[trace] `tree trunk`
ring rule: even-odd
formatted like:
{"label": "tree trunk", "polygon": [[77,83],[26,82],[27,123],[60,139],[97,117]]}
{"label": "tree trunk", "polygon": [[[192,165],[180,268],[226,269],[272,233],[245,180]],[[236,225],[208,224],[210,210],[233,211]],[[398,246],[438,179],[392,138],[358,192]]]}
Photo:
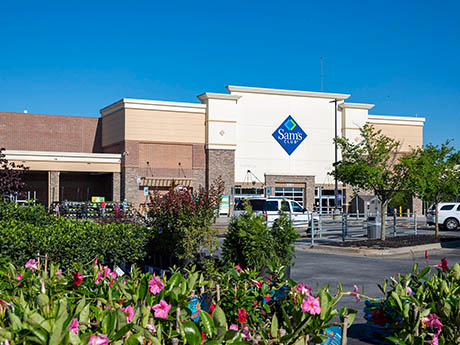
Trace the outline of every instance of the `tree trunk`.
{"label": "tree trunk", "polygon": [[387,202],[381,202],[380,205],[380,212],[381,230],[381,239],[383,242],[386,238],[386,214]]}

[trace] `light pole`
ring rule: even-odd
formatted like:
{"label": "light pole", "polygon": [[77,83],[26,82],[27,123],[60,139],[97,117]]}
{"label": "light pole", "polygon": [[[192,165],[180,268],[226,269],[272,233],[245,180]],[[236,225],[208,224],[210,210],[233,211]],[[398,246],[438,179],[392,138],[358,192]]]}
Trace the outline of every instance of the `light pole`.
{"label": "light pole", "polygon": [[335,134],[334,138],[335,150],[334,172],[336,173],[334,174],[335,180],[335,189],[334,193],[335,197],[335,204],[334,211],[337,211],[338,207],[338,188],[337,171],[338,151],[337,139],[338,137],[338,127],[337,108],[337,104],[338,100],[334,99],[333,101],[330,101],[330,103],[334,103],[335,107]]}

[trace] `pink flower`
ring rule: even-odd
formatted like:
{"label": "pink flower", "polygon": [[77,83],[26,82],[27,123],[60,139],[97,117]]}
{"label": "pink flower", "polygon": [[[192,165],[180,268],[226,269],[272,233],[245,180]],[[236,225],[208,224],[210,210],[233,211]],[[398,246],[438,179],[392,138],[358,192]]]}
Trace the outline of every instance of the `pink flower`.
{"label": "pink flower", "polygon": [[240,308],[239,310],[238,308],[238,322],[245,323],[247,323],[247,313],[245,309],[244,308]]}
{"label": "pink flower", "polygon": [[77,318],[73,318],[73,319],[69,327],[69,331],[74,333],[77,334],[78,334],[78,329],[79,323]]}
{"label": "pink flower", "polygon": [[307,296],[311,295],[312,288],[307,285],[303,283],[299,283],[294,287],[294,291],[297,293],[306,295]]}
{"label": "pink flower", "polygon": [[350,295],[355,296],[357,304],[358,303],[360,302],[359,290],[357,285],[355,283],[353,292],[350,293],[352,294]]}
{"label": "pink flower", "polygon": [[256,280],[252,280],[253,283],[260,289],[262,286],[262,282]]}
{"label": "pink flower", "polygon": [[406,289],[406,294],[407,296],[411,296],[413,292],[411,288],[408,286],[406,286],[405,291]]}
{"label": "pink flower", "polygon": [[73,285],[76,286],[80,285],[84,277],[83,275],[79,274],[79,272],[76,272],[72,273],[72,274],[74,278],[74,280]]}
{"label": "pink flower", "polygon": [[152,280],[150,280],[148,284],[149,286],[149,291],[150,293],[155,295],[159,293],[164,287],[164,285],[160,278],[159,278],[154,275],[153,276]]}
{"label": "pink flower", "polygon": [[97,274],[95,283],[97,284],[95,285],[99,285],[104,279],[101,272],[99,271]]}
{"label": "pink flower", "polygon": [[30,270],[34,271],[38,269],[38,263],[35,259],[31,259],[25,264],[25,268],[32,269]]}
{"label": "pink flower", "polygon": [[156,329],[154,325],[155,324],[147,324],[146,328],[151,334],[155,334],[156,333]]}
{"label": "pink flower", "polygon": [[243,331],[241,335],[244,341],[245,340],[249,340],[251,337],[251,332],[250,334],[248,326],[244,325],[243,326]]}
{"label": "pink flower", "polygon": [[92,334],[90,337],[88,344],[89,345],[107,345],[109,342],[109,340],[107,336],[103,334],[97,335],[96,336]]}
{"label": "pink flower", "polygon": [[93,267],[94,266],[95,268],[98,264],[98,258],[96,257],[94,261]]}
{"label": "pink flower", "polygon": [[235,269],[236,271],[240,271],[242,269],[240,265],[237,265]]}
{"label": "pink flower", "polygon": [[254,300],[253,303],[256,308],[258,305],[258,304],[257,300]]}
{"label": "pink flower", "polygon": [[432,341],[429,343],[432,345],[438,345],[438,336],[436,335],[434,335]]}
{"label": "pink flower", "polygon": [[171,305],[166,302],[167,301],[161,300],[160,300],[159,304],[154,305],[152,308],[155,312],[154,311],[154,316],[158,318],[166,319],[168,316],[169,310],[171,309]]}
{"label": "pink flower", "polygon": [[315,298],[314,297],[310,295],[307,300],[304,298],[301,305],[302,311],[310,313],[312,315],[320,314],[321,310],[320,302],[319,301],[319,297]]}
{"label": "pink flower", "polygon": [[448,271],[447,261],[445,257],[442,259],[441,260],[441,264],[438,264],[437,266],[442,268],[443,273],[444,272]]}
{"label": "pink flower", "polygon": [[427,250],[426,252],[425,250],[425,259],[428,260],[429,259],[428,254]]}
{"label": "pink flower", "polygon": [[112,288],[114,281],[112,280],[109,284],[109,288]]}
{"label": "pink flower", "polygon": [[63,279],[62,278],[62,270],[60,269],[59,268],[56,272],[56,278],[59,280]]}
{"label": "pink flower", "polygon": [[228,328],[231,330],[238,331],[239,329],[239,328],[237,324],[233,324]]}
{"label": "pink flower", "polygon": [[112,279],[116,279],[117,277],[117,275],[115,271],[112,271],[111,273]]}
{"label": "pink flower", "polygon": [[127,314],[126,319],[127,319],[127,323],[130,323],[134,315],[134,311],[132,306],[130,304],[128,307],[124,308],[122,306],[121,310]]}
{"label": "pink flower", "polygon": [[18,274],[16,278],[16,280],[20,281],[21,279],[22,281],[23,275],[19,274]]}
{"label": "pink flower", "polygon": [[111,272],[110,268],[106,267],[104,269],[104,280]]}
{"label": "pink flower", "polygon": [[435,329],[437,330],[436,337],[438,337],[442,330],[442,324],[438,318],[436,314],[432,313],[422,319],[422,327],[427,327],[433,330]]}

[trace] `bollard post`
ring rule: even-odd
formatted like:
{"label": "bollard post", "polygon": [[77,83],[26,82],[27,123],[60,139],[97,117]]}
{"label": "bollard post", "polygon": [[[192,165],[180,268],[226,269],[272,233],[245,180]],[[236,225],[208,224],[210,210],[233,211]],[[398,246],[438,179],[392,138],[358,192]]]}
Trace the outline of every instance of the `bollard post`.
{"label": "bollard post", "polygon": [[396,232],[397,222],[396,212],[393,212],[393,236],[396,236]]}
{"label": "bollard post", "polygon": [[310,214],[311,218],[311,244],[313,247],[314,243],[314,238],[315,228],[314,224],[313,213]]}
{"label": "bollard post", "polygon": [[413,213],[414,219],[414,234],[417,235],[417,221],[416,212]]}
{"label": "bollard post", "polygon": [[320,212],[318,216],[319,216],[319,224],[318,222],[319,229],[318,227],[319,233],[319,238],[322,238],[322,213]]}
{"label": "bollard post", "polygon": [[342,213],[342,241],[345,241],[345,237],[347,236],[347,215],[346,213]]}

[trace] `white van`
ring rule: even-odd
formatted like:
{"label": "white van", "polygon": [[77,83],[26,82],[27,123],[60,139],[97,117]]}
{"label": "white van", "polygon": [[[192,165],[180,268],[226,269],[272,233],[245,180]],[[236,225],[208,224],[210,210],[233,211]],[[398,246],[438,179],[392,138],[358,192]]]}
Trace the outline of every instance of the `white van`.
{"label": "white van", "polygon": [[[442,202],[444,203],[439,203],[437,208],[438,214],[438,223],[440,227],[449,230],[454,230],[458,229],[460,222],[460,202]],[[435,215],[436,209],[434,205],[429,211],[426,217],[428,225],[435,225],[436,213]]]}
{"label": "white van", "polygon": [[[310,212],[305,208],[303,208],[297,201],[282,198],[273,197],[269,198],[251,198],[247,199],[254,213],[263,215],[265,220],[270,227],[275,220],[279,218],[281,211],[289,213],[291,219],[294,223],[294,227],[308,228],[312,217]],[[235,205],[234,216],[238,217],[244,212],[244,199]],[[315,221],[317,222],[316,216]]]}

